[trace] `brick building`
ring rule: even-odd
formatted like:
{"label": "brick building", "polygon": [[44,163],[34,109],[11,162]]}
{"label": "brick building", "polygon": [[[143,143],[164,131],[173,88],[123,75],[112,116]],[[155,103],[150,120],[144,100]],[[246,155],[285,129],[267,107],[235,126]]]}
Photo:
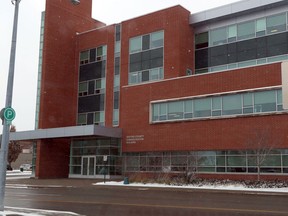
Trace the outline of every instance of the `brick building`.
{"label": "brick building", "polygon": [[[71,5],[69,1],[49,0],[42,18],[39,67],[39,79],[36,121],[37,130],[12,134],[13,139],[26,139],[38,141],[35,147],[35,176],[41,178],[56,178],[65,177],[94,178],[103,176],[103,166],[110,177],[137,172],[145,174],[166,172],[171,173],[179,173],[195,171],[204,176],[238,178],[255,177],[259,167],[262,174],[268,177],[286,178],[288,171],[288,154],[287,123],[288,117],[286,107],[288,86],[286,82],[288,51],[288,2],[283,0],[256,1],[250,0],[242,1],[194,14],[179,5],[108,26],[101,22],[91,18],[92,0],[84,0],[77,6]],[[265,160],[259,164],[260,152]]]}

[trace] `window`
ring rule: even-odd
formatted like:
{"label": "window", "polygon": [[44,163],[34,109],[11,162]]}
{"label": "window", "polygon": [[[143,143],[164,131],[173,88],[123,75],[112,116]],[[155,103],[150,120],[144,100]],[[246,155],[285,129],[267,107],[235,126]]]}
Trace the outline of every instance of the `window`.
{"label": "window", "polygon": [[183,117],[183,102],[181,101],[176,101],[178,102],[174,102],[168,103],[168,118],[169,120],[174,119],[182,119]]}
{"label": "window", "polygon": [[267,34],[271,34],[284,31],[286,30],[286,13],[283,13],[278,15],[267,17]]}
{"label": "window", "polygon": [[238,25],[238,35],[237,39],[240,40],[248,39],[254,37],[255,37],[255,22],[253,21],[248,22],[239,24]]}
{"label": "window", "polygon": [[142,37],[140,36],[138,37],[137,37],[130,39],[130,45],[129,43],[130,53],[140,52],[142,47]]}
{"label": "window", "polygon": [[213,97],[212,100],[212,116],[221,116],[222,104],[222,99],[219,95],[219,97]]}
{"label": "window", "polygon": [[256,37],[263,36],[266,34],[266,18],[262,18],[264,19],[260,19],[256,21]]}
{"label": "window", "polygon": [[102,111],[100,112],[95,112],[94,115],[94,124],[99,125],[104,125],[104,120],[105,122],[104,117],[104,112]]}
{"label": "window", "polygon": [[237,26],[235,25],[231,26],[229,26],[228,29],[228,41],[229,43],[232,42],[236,41],[237,37]]}
{"label": "window", "polygon": [[221,28],[213,30],[210,33],[210,41],[209,45],[210,44],[213,46],[219,45],[227,43],[227,32],[226,27],[222,28]]}
{"label": "window", "polygon": [[201,99],[195,99],[194,102],[194,116],[197,117],[207,117],[211,116],[211,99],[209,98],[203,98]]}
{"label": "window", "polygon": [[242,103],[241,96],[240,94],[238,95],[231,95],[223,96],[223,115],[230,115],[241,114],[242,112]]}
{"label": "window", "polygon": [[79,83],[79,89],[78,90],[79,96],[86,96],[88,93],[88,82],[83,82]]}
{"label": "window", "polygon": [[130,39],[130,45],[129,68],[129,84],[135,84],[143,82],[147,82],[156,80],[163,79],[163,63],[164,59],[163,56],[164,50],[163,52],[164,38],[164,31],[161,31],[133,38]]}
{"label": "window", "polygon": [[163,47],[164,45],[164,32],[162,31],[158,31],[160,32],[151,33],[151,42],[150,49],[159,47]]}
{"label": "window", "polygon": [[243,96],[243,114],[253,113],[253,93],[245,93],[241,96]]}
{"label": "window", "polygon": [[191,100],[185,100],[184,103],[184,118],[186,119],[193,118],[193,101]]}
{"label": "window", "polygon": [[85,114],[78,114],[77,124],[80,125],[86,125],[87,123],[87,115]]}
{"label": "window", "polygon": [[84,51],[80,53],[80,64],[82,65],[83,64],[87,64],[89,61],[89,50],[85,51]]}
{"label": "window", "polygon": [[217,116],[244,115],[256,113],[283,111],[282,98],[282,90],[280,89],[278,90],[267,90],[263,91],[247,92],[236,94],[232,94],[220,96],[213,96],[201,98],[185,99],[181,100],[156,103],[152,104],[152,121],[183,120],[201,118],[212,117]]}
{"label": "window", "polygon": [[198,49],[208,47],[208,41],[209,39],[208,32],[203,32],[205,33],[196,34],[195,37],[195,48]]}
{"label": "window", "polygon": [[264,91],[262,92],[257,92],[254,94],[255,106],[255,112],[265,112],[276,111],[276,96],[275,91]]}

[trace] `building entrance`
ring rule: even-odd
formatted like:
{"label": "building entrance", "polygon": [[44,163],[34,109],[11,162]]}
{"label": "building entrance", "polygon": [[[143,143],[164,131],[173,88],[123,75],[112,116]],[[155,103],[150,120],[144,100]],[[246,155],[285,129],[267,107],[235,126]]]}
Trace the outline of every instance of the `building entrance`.
{"label": "building entrance", "polygon": [[96,157],[94,156],[83,156],[82,159],[82,175],[85,176],[94,176],[95,174],[96,161]]}

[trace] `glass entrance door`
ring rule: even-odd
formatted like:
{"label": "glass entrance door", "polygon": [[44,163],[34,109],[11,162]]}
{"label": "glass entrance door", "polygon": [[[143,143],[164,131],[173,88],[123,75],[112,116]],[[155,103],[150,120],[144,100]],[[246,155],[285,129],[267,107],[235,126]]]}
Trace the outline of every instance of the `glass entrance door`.
{"label": "glass entrance door", "polygon": [[95,156],[83,156],[82,159],[82,175],[87,176],[94,176],[95,174],[96,158]]}

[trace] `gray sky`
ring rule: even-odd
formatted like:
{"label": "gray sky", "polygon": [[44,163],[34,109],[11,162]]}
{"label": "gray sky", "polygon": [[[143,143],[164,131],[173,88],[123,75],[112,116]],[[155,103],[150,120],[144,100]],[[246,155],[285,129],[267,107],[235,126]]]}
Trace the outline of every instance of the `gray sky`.
{"label": "gray sky", "polygon": [[[13,122],[16,127],[17,131],[32,130],[34,129],[36,98],[38,64],[39,44],[41,12],[45,10],[45,0],[21,0],[20,5],[18,28],[15,73],[13,99],[12,106],[16,112],[16,117]],[[180,4],[192,13],[201,11],[227,4],[238,1],[239,0],[161,0],[107,0],[103,1],[93,0],[93,18],[108,24],[119,23],[122,21],[136,17],[172,6]],[[9,0],[1,0],[0,19],[1,34],[0,47],[0,110],[5,106],[8,71],[10,55],[11,42],[14,11],[14,7]],[[2,132],[2,127],[0,127],[0,135]]]}

